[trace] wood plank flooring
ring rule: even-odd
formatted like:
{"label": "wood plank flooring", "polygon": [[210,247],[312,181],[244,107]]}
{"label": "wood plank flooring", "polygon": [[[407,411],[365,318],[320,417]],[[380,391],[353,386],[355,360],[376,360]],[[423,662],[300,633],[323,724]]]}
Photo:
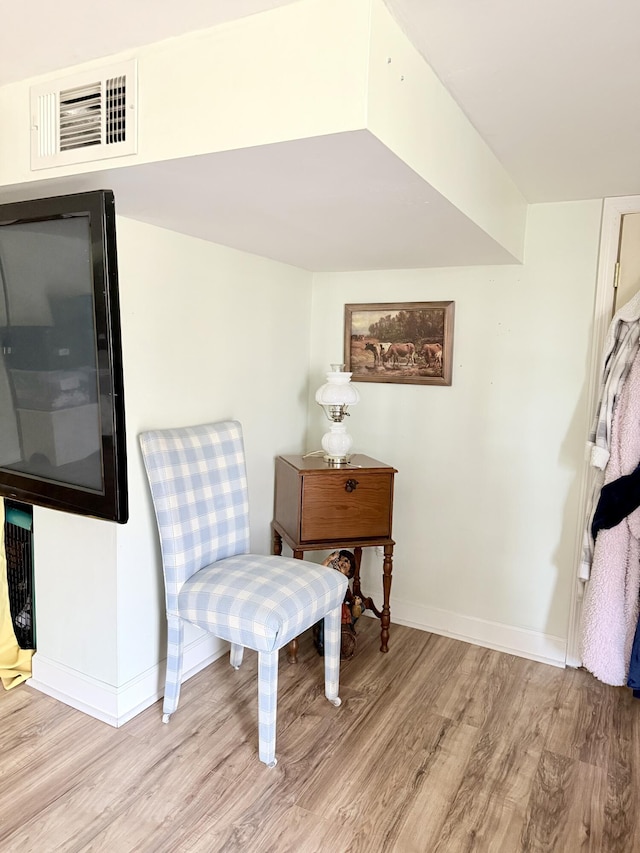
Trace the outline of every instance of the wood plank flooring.
{"label": "wood plank flooring", "polygon": [[159,702],[117,731],[23,685],[0,695],[0,853],[80,853],[84,851],[171,853],[345,853],[349,851],[416,853],[533,853],[539,851],[613,853],[640,853],[640,704],[627,689],[606,687],[584,671],[558,669],[394,624],[388,655],[378,652],[379,622],[360,619],[357,655],[341,667],[342,706],[336,710],[323,697],[322,664],[307,633],[301,640],[299,663],[291,666],[281,654],[278,716],[277,767],[270,771],[257,759],[256,656],[248,651],[238,673],[223,658],[184,685],[179,709],[168,726],[162,725]]}

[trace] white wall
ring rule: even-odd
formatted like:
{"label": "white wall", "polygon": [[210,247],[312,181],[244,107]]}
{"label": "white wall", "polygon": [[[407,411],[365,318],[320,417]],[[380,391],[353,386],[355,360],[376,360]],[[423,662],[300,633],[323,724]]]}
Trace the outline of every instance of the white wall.
{"label": "white wall", "polygon": [[[329,362],[341,360],[344,303],[456,300],[452,387],[360,383],[361,400],[349,423],[356,449],[397,467],[394,520],[395,562],[391,604],[391,619],[557,663],[564,661],[579,509],[577,504],[587,428],[586,388],[601,210],[600,201],[532,206],[529,215],[523,266],[320,274],[314,276],[311,351],[312,390],[321,383]],[[368,590],[380,599],[381,568],[370,550],[365,567]],[[317,446],[326,424],[310,396],[309,447]]]}
{"label": "white wall", "polygon": [[34,685],[41,680],[43,688],[48,684],[61,695],[72,689],[71,682],[84,678],[101,685],[116,685],[117,671],[115,638],[117,634],[116,583],[115,565],[116,555],[116,525],[111,522],[101,521],[34,506],[34,563],[36,643],[38,651],[33,659]]}
{"label": "white wall", "polygon": [[[140,430],[233,418],[243,422],[252,508],[253,549],[268,554],[273,504],[274,457],[281,452],[301,450],[306,421],[311,291],[311,275],[294,268],[119,217],[117,221],[124,367],[130,510],[129,523],[121,526],[38,508],[35,519],[38,652],[34,659],[34,685],[111,722],[122,722],[160,690],[164,656],[164,594],[156,529],[137,439]],[[187,642],[203,646],[195,654],[197,665],[217,648],[195,628],[187,636]]]}

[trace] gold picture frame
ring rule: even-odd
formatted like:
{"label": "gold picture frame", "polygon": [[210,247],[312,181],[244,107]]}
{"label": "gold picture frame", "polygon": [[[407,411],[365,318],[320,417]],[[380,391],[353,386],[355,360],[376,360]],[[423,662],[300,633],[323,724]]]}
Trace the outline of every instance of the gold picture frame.
{"label": "gold picture frame", "polygon": [[345,369],[352,373],[352,381],[451,386],[452,380],[453,336],[455,303],[451,301],[355,304],[345,304],[344,355]]}

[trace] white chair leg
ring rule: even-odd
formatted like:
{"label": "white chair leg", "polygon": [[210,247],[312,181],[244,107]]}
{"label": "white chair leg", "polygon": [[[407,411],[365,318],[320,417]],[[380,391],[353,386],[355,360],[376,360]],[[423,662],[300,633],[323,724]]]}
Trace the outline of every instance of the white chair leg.
{"label": "white chair leg", "polygon": [[168,723],[170,715],[177,709],[179,699],[182,676],[183,643],[184,625],[183,621],[178,615],[167,615],[168,637],[167,662],[165,688],[163,706],[163,722]]}
{"label": "white chair leg", "polygon": [[325,674],[325,696],[334,706],[339,706],[341,701],[338,695],[339,689],[340,657],[341,629],[341,622],[342,604],[324,616],[324,652]]}
{"label": "white chair leg", "polygon": [[278,672],[278,650],[270,652],[258,652],[258,719],[259,741],[259,758],[269,767],[273,767],[277,764],[275,756]]}
{"label": "white chair leg", "polygon": [[234,669],[238,670],[242,662],[244,649],[242,645],[231,643],[230,658],[230,664]]}

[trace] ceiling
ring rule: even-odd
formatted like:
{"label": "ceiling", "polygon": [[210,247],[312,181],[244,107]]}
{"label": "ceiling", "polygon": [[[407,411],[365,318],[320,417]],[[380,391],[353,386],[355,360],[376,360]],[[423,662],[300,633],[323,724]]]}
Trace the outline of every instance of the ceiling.
{"label": "ceiling", "polygon": [[[640,28],[640,4],[635,0],[482,0],[384,0],[401,27],[424,56],[529,202],[550,202],[640,194],[640,53],[636,41]],[[363,188],[380,172],[380,152],[368,134],[360,135],[366,156],[362,158],[353,150],[354,134],[344,134],[344,140],[330,139],[296,149],[291,175],[283,166],[292,156],[261,149],[255,152],[256,161],[238,163],[237,174],[258,173],[258,165],[279,169],[281,208],[261,218],[261,195],[246,193],[246,204],[236,217],[219,214],[217,230],[196,235],[312,269],[335,269],[442,265],[444,221],[456,215],[431,194],[400,161],[389,161],[383,180],[396,181],[403,203],[381,226],[387,236],[388,251],[383,251],[364,226],[375,226],[378,212],[369,193],[358,210],[338,197],[341,180],[328,181],[323,163],[340,153],[347,167],[359,162]],[[108,16],[96,17],[93,5],[80,0],[27,0],[0,4],[0,86],[286,4],[293,0],[110,0]],[[194,220],[187,233],[193,233],[206,207],[180,196],[179,186],[197,188],[191,166],[202,169],[203,163],[174,162],[163,175],[175,191],[174,210]],[[315,214],[301,226],[296,168],[308,163],[321,164],[322,188]],[[340,232],[364,217],[362,252],[350,256]],[[234,156],[230,152],[217,164],[207,163],[219,180],[233,173]],[[478,246],[478,263],[506,262],[499,252]],[[435,240],[425,242],[424,233],[442,214],[443,222]],[[277,250],[276,231],[290,229],[293,221],[296,233]],[[146,169],[145,190],[158,184],[157,165]],[[254,245],[241,234],[243,228],[255,233]],[[468,246],[474,235],[465,234],[455,242]],[[145,171],[135,176],[131,180],[145,183]],[[228,200],[238,193],[238,185],[229,188]],[[466,263],[458,256],[443,263]],[[266,184],[264,198],[274,198]]]}

